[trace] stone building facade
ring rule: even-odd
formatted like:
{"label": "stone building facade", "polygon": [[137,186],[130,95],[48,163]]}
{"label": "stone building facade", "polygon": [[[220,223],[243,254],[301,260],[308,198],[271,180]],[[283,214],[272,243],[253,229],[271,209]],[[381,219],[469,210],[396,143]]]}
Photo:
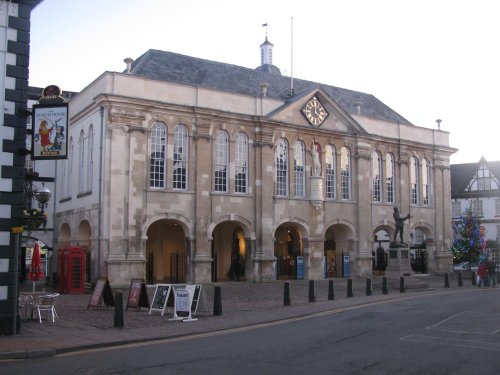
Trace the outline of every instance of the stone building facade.
{"label": "stone building facade", "polygon": [[123,73],[105,72],[70,101],[69,160],[58,162],[55,226],[58,248],[76,245],[86,248],[89,267],[88,282],[105,275],[113,286],[130,284],[130,278],[145,278],[149,282],[191,282],[202,283],[227,280],[267,281],[282,278],[318,279],[332,277],[372,275],[372,250],[381,234],[390,237],[394,234],[393,206],[411,214],[405,235],[426,245],[429,272],[445,270],[450,261],[448,249],[451,239],[450,175],[449,158],[455,150],[449,146],[449,133],[416,126],[371,95],[313,82],[282,76],[271,60],[272,45],[267,41],[261,46],[262,65],[251,69],[151,49],[136,60],[126,59],[127,68]]}

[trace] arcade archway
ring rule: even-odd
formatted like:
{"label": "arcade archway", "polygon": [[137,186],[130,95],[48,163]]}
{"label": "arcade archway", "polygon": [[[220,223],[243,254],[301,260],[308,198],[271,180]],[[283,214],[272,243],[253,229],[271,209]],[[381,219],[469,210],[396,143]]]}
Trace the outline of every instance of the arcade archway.
{"label": "arcade archway", "polygon": [[171,219],[162,219],[151,224],[147,231],[146,254],[147,263],[146,266],[146,279],[149,284],[162,282],[171,283],[182,283],[186,282],[186,253],[185,234],[183,228],[177,220]]}
{"label": "arcade archway", "polygon": [[212,232],[213,237],[212,244],[211,253],[213,261],[212,264],[212,282],[223,281],[241,281],[246,280],[247,263],[249,260],[248,242],[245,238],[245,233],[242,227],[239,223],[231,221],[225,221],[217,225]]}
{"label": "arcade archway", "polygon": [[303,257],[303,251],[302,240],[298,226],[293,223],[284,223],[277,228],[275,235],[274,252],[276,259],[277,275],[278,279],[297,279],[297,275],[301,273],[300,264],[297,263],[298,257]]}

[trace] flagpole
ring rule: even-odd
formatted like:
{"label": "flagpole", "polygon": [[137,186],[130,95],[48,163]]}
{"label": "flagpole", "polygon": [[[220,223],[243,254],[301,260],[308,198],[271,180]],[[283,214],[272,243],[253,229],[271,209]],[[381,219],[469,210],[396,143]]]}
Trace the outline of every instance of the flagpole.
{"label": "flagpole", "polygon": [[291,91],[292,97],[294,93],[293,74],[293,17],[291,17],[291,87]]}

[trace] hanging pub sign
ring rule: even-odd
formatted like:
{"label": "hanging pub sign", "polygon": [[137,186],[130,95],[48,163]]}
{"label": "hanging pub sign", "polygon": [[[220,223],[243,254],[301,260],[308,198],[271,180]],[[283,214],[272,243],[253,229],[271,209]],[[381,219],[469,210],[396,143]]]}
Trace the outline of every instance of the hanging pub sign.
{"label": "hanging pub sign", "polygon": [[61,91],[56,85],[47,86],[43,91],[43,97],[39,100],[38,104],[33,105],[32,112],[32,160],[67,159],[68,141],[68,105],[60,95]]}

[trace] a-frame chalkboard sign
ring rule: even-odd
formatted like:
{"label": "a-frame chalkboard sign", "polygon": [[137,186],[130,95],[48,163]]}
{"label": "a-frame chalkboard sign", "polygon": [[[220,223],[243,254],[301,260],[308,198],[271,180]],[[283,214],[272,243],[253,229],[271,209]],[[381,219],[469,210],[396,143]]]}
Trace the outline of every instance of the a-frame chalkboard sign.
{"label": "a-frame chalkboard sign", "polygon": [[103,305],[103,301],[105,305],[106,303],[106,307],[115,306],[114,299],[111,288],[109,282],[107,278],[99,278],[96,284],[89,301],[87,309],[91,306],[96,308]]}
{"label": "a-frame chalkboard sign", "polygon": [[126,311],[129,307],[136,308],[140,311],[140,308],[143,307],[149,308],[149,303],[144,279],[132,279],[131,282],[128,295],[127,302]]}
{"label": "a-frame chalkboard sign", "polygon": [[168,299],[172,288],[172,284],[157,284],[156,287],[152,303],[151,304],[149,312],[149,315],[151,315],[152,311],[161,311],[161,316],[163,316],[165,312],[167,305]]}

